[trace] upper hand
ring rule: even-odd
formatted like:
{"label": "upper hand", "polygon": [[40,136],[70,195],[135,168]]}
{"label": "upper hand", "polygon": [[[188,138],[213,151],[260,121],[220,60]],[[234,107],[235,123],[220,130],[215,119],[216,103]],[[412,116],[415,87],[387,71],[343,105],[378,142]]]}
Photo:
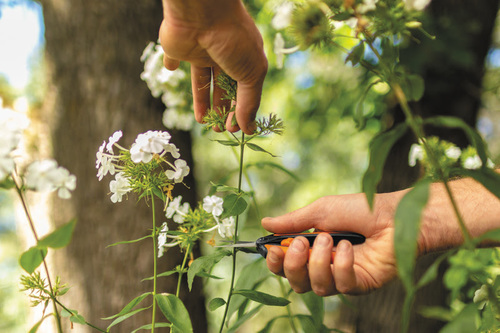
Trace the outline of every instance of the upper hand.
{"label": "upper hand", "polygon": [[[164,61],[165,67],[170,70],[175,70],[179,65],[179,61],[187,61],[191,63],[191,74],[195,117],[198,122],[202,122],[205,114],[210,105],[210,83],[220,70],[224,71],[238,83],[236,109],[235,113],[238,126],[231,126],[232,115],[229,117],[225,127],[230,131],[236,131],[240,129],[247,134],[252,134],[256,127],[255,122],[256,113],[260,103],[263,83],[267,70],[267,60],[264,53],[262,38],[252,19],[246,11],[240,1],[227,1],[221,0],[203,4],[214,8],[202,8],[192,15],[183,17],[179,13],[178,7],[173,9],[168,6],[170,2],[164,1],[164,18],[160,28],[160,41],[165,52]],[[227,101],[220,101],[223,94],[220,88],[215,87],[213,98],[214,107],[230,107]],[[205,18],[203,12],[209,12]],[[193,12],[198,9],[190,7]]]}
{"label": "upper hand", "polygon": [[337,245],[334,263],[331,265],[331,254],[334,240],[327,234],[319,234],[309,257],[309,244],[305,238],[297,237],[292,243],[285,256],[280,247],[270,247],[267,258],[268,268],[274,273],[286,277],[294,291],[301,293],[312,290],[321,297],[340,293],[351,294],[363,294],[380,287],[396,276],[396,268],[393,242],[394,228],[393,223],[394,207],[393,200],[384,200],[382,195],[377,196],[374,210],[370,211],[364,194],[324,197],[301,209],[279,217],[262,219],[262,226],[273,233],[301,232],[312,228],[323,231],[346,231],[360,233],[367,238],[363,244],[353,246],[347,241],[343,240]]}

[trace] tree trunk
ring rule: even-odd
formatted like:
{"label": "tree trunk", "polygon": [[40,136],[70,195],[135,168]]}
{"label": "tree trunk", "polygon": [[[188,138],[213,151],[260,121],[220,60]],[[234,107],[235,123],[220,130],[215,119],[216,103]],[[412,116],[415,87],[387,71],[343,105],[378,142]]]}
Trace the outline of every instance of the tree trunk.
{"label": "tree trunk", "polygon": [[[475,126],[481,100],[482,80],[484,72],[484,61],[490,46],[493,28],[498,10],[498,0],[475,2],[460,0],[433,0],[428,9],[428,20],[424,24],[425,29],[437,37],[434,41],[421,35],[421,44],[402,50],[401,56],[402,62],[408,66],[412,72],[420,74],[424,78],[426,87],[424,96],[420,101],[411,105],[413,111],[425,118],[438,115],[447,115],[461,118],[471,126]],[[355,312],[344,309],[347,320],[355,332],[396,332],[400,331],[401,312],[405,291],[400,281],[396,280],[373,294],[351,299],[356,306]],[[398,190],[411,186],[418,177],[421,170],[408,167],[408,156],[410,145],[416,141],[412,134],[408,134],[394,146],[387,160],[382,181],[379,185],[379,192],[386,192]],[[416,313],[424,306],[438,305],[446,306],[446,291],[442,283],[444,267],[441,267],[441,274],[433,283],[418,292],[411,317],[410,332],[437,332],[445,323],[424,318]],[[427,135],[436,135],[463,148],[469,144],[463,132],[438,128],[426,128]],[[415,275],[420,276],[435,259],[437,255],[428,255],[418,260]],[[404,116],[397,106],[392,111],[394,123],[404,122]]]}
{"label": "tree trunk", "polygon": [[[148,234],[152,226],[151,206],[131,195],[123,203],[112,204],[109,198],[109,179],[99,182],[96,177],[95,154],[100,144],[116,130],[123,130],[124,136],[120,141],[127,148],[139,133],[152,129],[164,130],[160,121],[164,106],[152,97],[144,82],[140,80],[142,65],[140,58],[142,51],[149,41],[156,40],[162,17],[161,0],[42,0],[45,28],[47,65],[50,76],[44,107],[46,115],[51,114],[52,151],[57,161],[77,176],[78,185],[71,201],[57,201],[52,208],[56,226],[76,216],[77,225],[71,245],[57,252],[55,273],[72,287],[68,295],[61,300],[71,308],[76,309],[91,323],[102,328],[111,323],[100,319],[118,313],[129,301],[147,291],[152,291],[152,281],[140,282],[145,278],[152,276],[152,242],[148,240],[137,243],[106,248],[106,246],[119,241],[136,239]],[[198,282],[190,294],[183,290],[181,295],[191,315],[195,332],[207,332],[203,293]],[[190,164],[193,171],[190,133],[169,131],[183,158]],[[128,319],[111,330],[117,332],[128,332],[152,321],[150,309]],[[161,272],[180,264],[181,256],[171,249],[159,262]],[[175,189],[194,206],[196,195],[193,177],[184,179],[191,190]],[[176,277],[159,279],[158,292],[175,293]],[[160,212],[157,217],[158,225],[167,219]],[[74,332],[88,332],[81,326],[76,326]],[[140,308],[152,303],[150,298]],[[158,315],[159,321],[165,321]]]}

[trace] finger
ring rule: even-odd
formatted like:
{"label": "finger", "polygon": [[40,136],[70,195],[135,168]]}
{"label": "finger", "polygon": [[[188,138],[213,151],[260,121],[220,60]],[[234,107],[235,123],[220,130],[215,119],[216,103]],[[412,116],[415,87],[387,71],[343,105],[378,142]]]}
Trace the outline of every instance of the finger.
{"label": "finger", "polygon": [[303,237],[297,237],[292,242],[286,253],[283,266],[285,276],[289,281],[290,285],[295,292],[299,293],[303,293],[311,290],[311,286],[309,280],[309,276],[307,267],[307,263],[309,255],[309,242]]}
{"label": "finger", "polygon": [[238,81],[236,109],[236,119],[239,127],[244,133],[250,135],[257,129],[255,120],[257,111],[260,105],[263,82],[258,82],[254,84],[249,84]]}
{"label": "finger", "polygon": [[357,279],[354,268],[354,253],[352,244],[348,241],[342,239],[337,246],[336,250],[336,254],[334,264],[335,285],[338,292],[343,293],[352,293],[356,291],[357,285]]}
{"label": "finger", "polygon": [[281,216],[275,217],[266,217],[261,221],[262,225],[265,229],[274,233],[286,233],[301,232],[313,228],[322,229],[317,225],[321,220],[319,210],[315,202],[309,205]]}
{"label": "finger", "polygon": [[165,55],[164,54],[163,61],[165,68],[172,71],[177,69],[180,65],[180,61],[173,59],[170,58]]}
{"label": "finger", "polygon": [[212,71],[210,67],[200,67],[192,65],[191,68],[191,75],[193,98],[193,102],[195,117],[197,122],[203,123],[203,118],[210,107],[210,90],[212,74]]}
{"label": "finger", "polygon": [[235,112],[230,112],[226,121],[226,129],[231,132],[236,132],[240,130],[235,117]]}
{"label": "finger", "polygon": [[283,267],[283,263],[285,255],[283,251],[280,247],[276,246],[271,246],[268,251],[268,253],[266,259],[267,266],[270,271],[275,274],[281,276],[285,276],[284,274]]}
{"label": "finger", "polygon": [[322,296],[333,295],[336,291],[332,271],[331,263],[333,244],[333,240],[331,236],[323,232],[316,237],[309,260],[309,276],[312,289],[317,295]]}

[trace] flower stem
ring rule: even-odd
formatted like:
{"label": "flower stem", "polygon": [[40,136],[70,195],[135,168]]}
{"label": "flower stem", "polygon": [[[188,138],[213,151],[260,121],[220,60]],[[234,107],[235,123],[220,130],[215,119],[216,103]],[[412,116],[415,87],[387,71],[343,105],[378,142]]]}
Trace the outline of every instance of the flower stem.
{"label": "flower stem", "polygon": [[[29,224],[32,231],[34,237],[37,243],[39,242],[39,238],[35,228],[34,223],[29,210],[23,191],[20,186],[17,182],[14,174],[12,174],[11,177],[15,185],[17,193],[19,197],[21,202]],[[56,302],[54,301],[55,297],[50,276],[48,267],[45,259],[43,255],[42,250],[40,250],[43,260],[42,260],[48,283],[52,301],[53,301],[54,315],[56,319],[57,328],[59,333],[63,332],[62,328],[61,319],[60,315],[57,308]]]}
{"label": "flower stem", "polygon": [[[294,322],[290,308],[290,304],[286,305],[287,315],[291,328],[294,333],[297,333],[297,329]],[[281,277],[277,277],[283,296],[283,297],[288,298],[288,292],[287,294],[286,288]]]}
{"label": "flower stem", "polygon": [[181,282],[183,273],[187,260],[189,254],[191,250],[191,244],[188,244],[181,267],[179,273],[178,282],[177,284],[176,297],[179,297],[180,291]]}
{"label": "flower stem", "polygon": [[[233,250],[232,270],[230,286],[224,313],[219,332],[220,333],[223,331],[224,324],[226,320],[234,286],[235,277],[236,273],[236,257],[237,251],[236,246]],[[246,134],[242,133],[242,137],[240,143],[240,155],[239,164],[238,187],[238,192],[241,192],[243,172],[244,149],[245,147],[245,135]],[[235,231],[233,243],[235,244],[238,240],[238,233],[239,215],[237,215],[235,223]]]}
{"label": "flower stem", "polygon": [[152,207],[152,213],[153,231],[152,229],[153,237],[153,275],[153,291],[152,293],[153,297],[152,312],[152,316],[151,333],[153,333],[155,328],[156,310],[156,298],[155,298],[157,286],[157,246],[156,229],[155,210],[155,206],[154,202],[155,200],[154,195],[151,191],[150,197],[151,195]]}

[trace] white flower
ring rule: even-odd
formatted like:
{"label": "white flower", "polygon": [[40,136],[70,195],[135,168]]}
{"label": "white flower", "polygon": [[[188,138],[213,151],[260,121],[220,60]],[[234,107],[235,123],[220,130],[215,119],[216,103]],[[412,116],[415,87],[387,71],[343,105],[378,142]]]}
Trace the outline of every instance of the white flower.
{"label": "white flower", "polygon": [[221,215],[223,211],[223,199],[217,196],[213,195],[211,196],[206,196],[203,200],[203,209],[209,213],[213,213],[213,216],[217,217]]}
{"label": "white flower", "polygon": [[456,161],[461,155],[461,150],[460,148],[456,146],[449,147],[451,148],[446,149],[445,154],[447,157]]}
{"label": "white flower", "polygon": [[403,0],[405,7],[406,10],[412,10],[421,11],[425,9],[429,4],[432,1],[430,0]]}
{"label": "white flower", "polygon": [[121,130],[114,132],[113,135],[109,137],[109,141],[107,145],[106,146],[107,151],[112,154],[114,154],[113,147],[114,144],[119,141],[119,140],[122,136],[123,135]]}
{"label": "white flower", "polygon": [[167,244],[167,236],[166,232],[168,231],[168,226],[166,222],[164,222],[161,226],[161,228],[158,235],[158,245],[157,243],[158,249],[158,258],[162,257],[164,253],[166,242]]}
{"label": "white flower", "polygon": [[482,162],[479,156],[478,155],[474,155],[465,159],[465,160],[463,163],[463,167],[466,169],[471,169],[475,170],[480,168],[482,166]]}
{"label": "white flower", "polygon": [[182,196],[178,196],[171,201],[169,203],[166,210],[166,217],[168,218],[172,218],[172,217],[180,206],[182,198]]}
{"label": "white flower", "polygon": [[279,30],[283,29],[289,26],[291,22],[292,14],[294,8],[294,4],[292,2],[286,1],[276,7],[275,11],[275,15],[272,20],[271,24],[274,29]]}
{"label": "white flower", "polygon": [[145,163],[149,163],[152,159],[153,158],[153,154],[144,150],[143,149],[140,144],[133,144],[130,150],[132,162],[138,163],[142,162]]}
{"label": "white flower", "polygon": [[169,179],[173,179],[176,183],[178,183],[182,182],[184,177],[188,175],[190,169],[187,165],[186,161],[185,161],[181,159],[177,159],[174,164],[175,164],[175,171],[171,170],[167,170],[165,173],[166,175]]}
{"label": "white flower", "polygon": [[112,159],[107,156],[103,155],[101,157],[100,164],[101,164],[98,170],[97,176],[100,182],[104,176],[109,173],[112,175],[114,175],[116,171],[115,165],[112,163]]}
{"label": "white flower", "polygon": [[165,146],[165,152],[169,153],[175,158],[179,158],[180,156],[179,149],[174,145],[176,144],[169,144]]}
{"label": "white flower", "polygon": [[26,171],[25,181],[27,187],[34,190],[43,192],[48,191],[52,191],[56,189],[56,183],[59,178],[57,167],[57,161],[50,159],[46,159],[48,160],[36,161],[29,165]]}
{"label": "white flower", "polygon": [[356,9],[359,13],[364,14],[370,11],[372,11],[376,9],[376,3],[379,1],[377,0],[364,0],[362,4],[359,4],[356,8]]}
{"label": "white flower", "polygon": [[474,303],[478,304],[478,308],[481,310],[483,309],[488,300],[488,289],[486,285],[482,285],[479,289],[475,291],[474,295],[473,300]]}
{"label": "white flower", "polygon": [[169,133],[165,131],[150,131],[138,135],[135,141],[130,150],[131,155],[131,159],[136,163],[142,162],[146,163],[150,162],[154,154],[160,154],[169,145],[169,141],[171,137]]}
{"label": "white flower", "polygon": [[418,144],[412,144],[409,154],[409,166],[413,167],[415,166],[417,161],[423,159],[423,148]]}
{"label": "white flower", "polygon": [[106,143],[107,142],[103,141],[102,145],[101,145],[96,153],[96,169],[97,167],[98,169],[102,162],[104,151],[105,145],[106,147]]}
{"label": "white flower", "polygon": [[165,127],[172,129],[177,129],[185,131],[190,131],[193,127],[194,121],[194,117],[192,112],[182,112],[177,109],[173,108],[169,108],[164,111],[162,121]]}
{"label": "white flower", "polygon": [[220,236],[224,238],[230,238],[234,236],[234,231],[235,219],[232,215],[231,217],[224,219],[217,225]]}
{"label": "white flower", "polygon": [[155,49],[156,43],[152,42],[149,42],[149,43],[143,51],[143,52],[140,59],[142,63],[143,62],[155,51]]}
{"label": "white flower", "polygon": [[69,199],[71,196],[71,191],[75,190],[76,186],[76,176],[71,174],[70,174],[68,170],[62,167],[58,167],[55,176],[55,185],[58,191],[58,196],[63,199]]}
{"label": "white flower", "polygon": [[128,178],[126,178],[122,172],[120,172],[115,175],[115,180],[112,180],[109,185],[110,190],[113,194],[111,197],[111,201],[114,203],[119,202],[123,201],[122,200],[123,195],[127,193],[131,190]]}
{"label": "white flower", "polygon": [[173,221],[180,224],[184,222],[184,219],[189,210],[190,207],[188,203],[185,203],[181,205],[182,196],[178,196],[172,200],[167,207],[165,216],[170,219],[171,218],[173,218]]}
{"label": "white flower", "polygon": [[0,181],[2,180],[14,171],[14,168],[15,164],[13,159],[10,153],[6,153],[8,154],[1,154],[0,157]]}
{"label": "white flower", "polygon": [[279,69],[283,68],[284,60],[284,55],[293,53],[299,50],[299,46],[297,46],[290,48],[285,48],[285,42],[281,33],[277,33],[275,37],[274,44],[274,52],[276,56],[277,66],[278,70]]}

